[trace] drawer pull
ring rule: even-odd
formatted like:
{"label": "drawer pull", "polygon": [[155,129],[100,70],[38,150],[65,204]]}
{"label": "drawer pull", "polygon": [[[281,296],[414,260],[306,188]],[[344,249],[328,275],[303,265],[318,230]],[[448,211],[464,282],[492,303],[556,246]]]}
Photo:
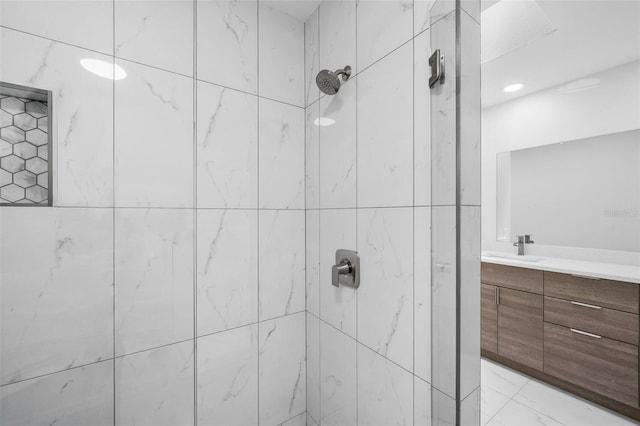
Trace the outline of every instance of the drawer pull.
{"label": "drawer pull", "polygon": [[589,276],[573,274],[570,274],[574,277],[583,278],[593,280],[600,280],[601,278]]}
{"label": "drawer pull", "polygon": [[584,303],[573,301],[569,302],[574,305],[576,305],[589,308],[600,310],[602,309],[602,307],[594,305]]}
{"label": "drawer pull", "polygon": [[571,328],[570,327],[570,331],[575,333],[591,337],[599,339],[603,337],[595,334],[594,334]]}

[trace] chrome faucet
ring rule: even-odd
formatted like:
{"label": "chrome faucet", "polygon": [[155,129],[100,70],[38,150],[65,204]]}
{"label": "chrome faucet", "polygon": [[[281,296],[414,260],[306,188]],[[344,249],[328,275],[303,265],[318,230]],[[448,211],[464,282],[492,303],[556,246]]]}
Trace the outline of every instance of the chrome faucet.
{"label": "chrome faucet", "polygon": [[518,247],[518,253],[516,253],[520,256],[524,256],[525,246],[527,244],[533,244],[534,242],[535,241],[531,240],[531,235],[526,235],[522,236],[517,236],[517,242],[513,242],[513,246]]}

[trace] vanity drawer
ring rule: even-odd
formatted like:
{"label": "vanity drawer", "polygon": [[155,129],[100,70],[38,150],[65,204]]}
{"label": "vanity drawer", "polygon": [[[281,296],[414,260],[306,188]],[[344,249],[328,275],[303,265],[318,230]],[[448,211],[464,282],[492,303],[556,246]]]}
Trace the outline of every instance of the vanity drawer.
{"label": "vanity drawer", "polygon": [[640,285],[603,279],[581,277],[572,275],[544,271],[544,292],[545,296],[550,296],[567,300],[571,300],[637,314],[639,311],[639,290]]}
{"label": "vanity drawer", "polygon": [[637,314],[619,311],[575,301],[571,301],[544,296],[544,321],[592,333],[631,344],[637,345],[639,337],[639,319]]}
{"label": "vanity drawer", "polygon": [[543,290],[543,272],[541,271],[517,267],[486,263],[481,263],[481,281],[485,283],[505,287],[526,291],[531,293],[542,294]]}
{"label": "vanity drawer", "polygon": [[638,406],[638,347],[602,337],[598,338],[581,334],[568,328],[553,324],[544,323],[544,372],[618,401],[634,406]]}

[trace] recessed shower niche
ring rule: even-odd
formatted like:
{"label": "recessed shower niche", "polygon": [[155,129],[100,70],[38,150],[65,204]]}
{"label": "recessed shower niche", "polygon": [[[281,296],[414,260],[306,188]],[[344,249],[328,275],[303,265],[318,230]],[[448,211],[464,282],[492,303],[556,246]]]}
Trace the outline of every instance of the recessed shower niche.
{"label": "recessed shower niche", "polygon": [[51,116],[51,92],[44,90],[0,82],[0,205],[27,205],[52,206],[52,168],[49,160],[52,156],[52,140],[49,124]]}

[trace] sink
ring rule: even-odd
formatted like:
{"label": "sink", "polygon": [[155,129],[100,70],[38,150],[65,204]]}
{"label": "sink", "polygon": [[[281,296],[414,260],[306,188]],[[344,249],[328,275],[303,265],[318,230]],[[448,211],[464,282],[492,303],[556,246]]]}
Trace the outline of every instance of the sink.
{"label": "sink", "polygon": [[545,258],[525,255],[523,256],[519,256],[515,254],[505,253],[487,253],[482,255],[482,257],[488,258],[507,259],[505,260],[521,261],[535,263],[542,261]]}

